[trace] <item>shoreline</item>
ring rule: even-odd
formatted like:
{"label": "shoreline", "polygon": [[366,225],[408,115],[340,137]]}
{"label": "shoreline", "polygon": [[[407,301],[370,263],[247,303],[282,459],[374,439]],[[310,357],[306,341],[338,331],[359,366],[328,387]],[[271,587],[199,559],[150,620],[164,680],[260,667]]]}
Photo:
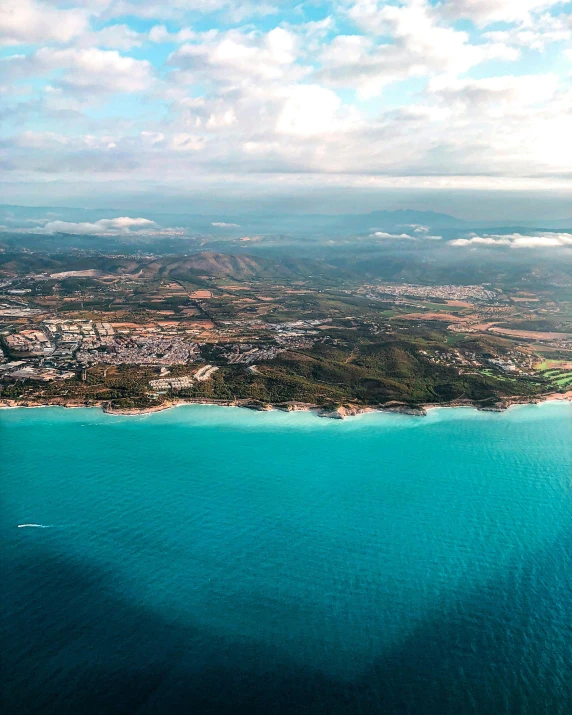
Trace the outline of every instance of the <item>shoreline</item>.
{"label": "shoreline", "polygon": [[68,409],[79,409],[92,408],[99,409],[106,414],[120,416],[138,416],[160,412],[178,407],[196,405],[234,407],[255,411],[312,412],[318,417],[342,420],[360,415],[374,412],[423,417],[431,410],[469,408],[485,412],[504,412],[513,407],[554,402],[572,402],[572,390],[565,393],[551,393],[534,397],[517,396],[501,399],[493,405],[482,406],[468,400],[455,400],[448,403],[425,403],[415,406],[395,401],[376,406],[364,406],[352,405],[340,406],[334,409],[325,408],[315,404],[295,401],[275,404],[259,403],[247,399],[235,400],[181,399],[141,408],[112,408],[107,401],[97,401],[88,403],[74,402],[29,402],[20,405],[14,400],[0,400],[0,409],[31,409],[57,407]]}

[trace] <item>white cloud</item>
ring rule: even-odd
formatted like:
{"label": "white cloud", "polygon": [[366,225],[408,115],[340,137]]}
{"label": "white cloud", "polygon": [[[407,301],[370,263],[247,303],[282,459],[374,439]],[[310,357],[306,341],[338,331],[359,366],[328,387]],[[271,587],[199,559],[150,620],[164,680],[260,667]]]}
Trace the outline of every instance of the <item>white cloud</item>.
{"label": "white cloud", "polygon": [[144,145],[152,147],[156,145],[160,146],[164,144],[165,140],[165,135],[161,132],[156,132],[142,131],[140,135],[141,140]]}
{"label": "white cloud", "polygon": [[498,42],[472,44],[467,33],[444,25],[429,4],[421,0],[398,5],[388,5],[380,0],[359,0],[348,10],[348,15],[365,34],[361,35],[340,35],[324,47],[320,58],[322,67],[317,75],[335,86],[355,87],[362,96],[369,97],[380,93],[387,84],[413,77],[429,76],[436,73],[444,73],[456,76],[483,62],[493,59],[514,60],[518,58],[518,51]]}
{"label": "white cloud", "polygon": [[0,0],[0,45],[53,42],[64,43],[79,35],[86,29],[88,17],[82,9],[59,9],[31,0]]}
{"label": "white cloud", "polygon": [[524,24],[512,25],[505,29],[501,30],[490,31],[484,34],[485,38],[493,42],[502,43],[508,46],[521,47],[542,52],[550,45],[554,43],[570,42],[572,35],[572,18],[559,15],[555,16],[547,12],[534,18],[534,22]]}
{"label": "white cloud", "polygon": [[241,22],[247,19],[275,14],[278,10],[277,5],[256,0],[251,2],[245,1],[238,3],[231,0],[169,0],[169,2],[155,2],[132,0],[106,0],[102,2],[95,0],[95,3],[99,3],[101,8],[106,7],[104,15],[108,17],[116,17],[133,16],[145,19],[156,19],[175,20],[183,18],[187,13],[198,13],[206,15],[219,11],[224,11],[224,18],[231,22]]}
{"label": "white cloud", "polygon": [[113,219],[101,219],[95,222],[83,222],[79,223],[69,222],[59,220],[46,223],[42,232],[51,233],[60,233],[90,235],[128,235],[132,233],[149,232],[157,228],[157,224],[150,220],[143,218],[118,217]]}
{"label": "white cloud", "polygon": [[375,231],[369,235],[370,238],[376,238],[384,240],[409,240],[416,241],[421,239],[424,240],[442,240],[442,236],[432,235],[428,234],[429,229],[423,226],[411,225],[414,235],[405,233],[397,234],[381,231]]}
{"label": "white cloud", "polygon": [[400,234],[394,234],[382,231],[374,231],[370,236],[371,238],[388,239],[402,239],[413,240],[412,236],[404,233]]}
{"label": "white cloud", "polygon": [[69,138],[65,135],[52,132],[44,132],[26,131],[19,135],[16,141],[19,146],[34,148],[43,148],[47,146],[61,145],[65,145],[69,144]]}
{"label": "white cloud", "polygon": [[342,105],[341,99],[332,90],[315,85],[296,85],[277,92],[277,97],[284,100],[276,122],[276,131],[280,134],[286,134],[304,136],[323,135],[349,128],[357,119],[357,112],[340,112]]}
{"label": "white cloud", "polygon": [[514,76],[510,75],[490,77],[482,79],[458,79],[443,75],[432,78],[428,84],[428,91],[444,98],[446,102],[459,101],[472,105],[501,104],[527,106],[547,101],[553,97],[558,88],[559,80],[555,74],[549,73],[545,74]]}
{"label": "white cloud", "polygon": [[182,28],[176,32],[171,32],[163,25],[156,25],[151,28],[148,36],[150,41],[156,43],[169,43],[180,44],[195,39],[198,34],[189,28]]}
{"label": "white cloud", "polygon": [[481,245],[497,247],[524,248],[548,248],[572,246],[572,234],[564,233],[545,233],[528,236],[520,234],[473,236],[467,239],[458,239],[451,241],[451,245],[456,246],[470,246]]}
{"label": "white cloud", "polygon": [[108,0],[105,16],[110,17],[122,17],[133,16],[148,19],[162,18],[167,19],[175,19],[180,17],[186,12],[199,11],[205,13],[213,12],[221,9],[227,4],[227,0],[169,0],[169,2],[138,2],[138,0]]}
{"label": "white cloud", "polygon": [[56,70],[63,70],[62,76],[53,83],[57,86],[73,91],[94,92],[135,92],[149,89],[152,81],[152,72],[150,63],[146,60],[139,60],[121,55],[115,50],[104,51],[97,48],[81,49],[71,48],[57,49],[45,47],[38,50],[32,55],[14,55],[3,62],[5,73],[13,78],[36,76],[50,73]]}
{"label": "white cloud", "polygon": [[509,22],[530,23],[532,14],[562,3],[563,0],[444,0],[438,7],[447,18],[463,18],[470,19],[476,24],[482,27],[498,22]]}
{"label": "white cloud", "polygon": [[196,152],[204,147],[206,141],[205,138],[199,135],[186,133],[179,133],[174,135],[170,138],[169,145],[171,149],[177,152]]}
{"label": "white cloud", "polygon": [[83,36],[80,41],[82,45],[90,44],[99,47],[110,48],[125,51],[143,45],[147,38],[145,34],[136,31],[125,24],[115,24],[107,26],[96,32],[90,33]]}
{"label": "white cloud", "polygon": [[[494,186],[572,185],[572,90],[562,42],[571,37],[572,23],[564,11],[558,14],[546,0],[325,0],[322,20],[308,22],[304,4],[276,18],[274,30],[255,18],[279,10],[282,3],[233,3],[229,0],[0,0],[5,42],[34,43],[0,62],[10,86],[2,117],[8,119],[3,141],[4,169],[19,181],[106,175],[131,181],[164,180],[178,187],[231,175],[257,177],[263,189],[289,181],[364,185]],[[548,55],[542,75],[522,49],[550,47],[562,56]],[[468,18],[488,29],[461,31],[457,18]],[[421,227],[402,227],[417,239],[429,233]],[[173,45],[169,58],[151,43]],[[392,82],[392,91],[373,101],[362,101],[380,94]],[[490,26],[491,21],[503,16],[504,26]]]}
{"label": "white cloud", "polygon": [[296,57],[295,45],[297,40],[292,33],[280,28],[275,28],[267,33],[261,34],[253,32],[247,34],[233,30],[221,35],[207,32],[203,42],[194,44],[186,44],[170,55],[167,63],[182,70],[181,82],[207,81],[224,85],[247,85],[261,81],[275,81],[283,78],[286,72],[292,68]]}
{"label": "white cloud", "polygon": [[217,222],[212,222],[212,226],[214,227],[223,228],[236,228],[240,227],[240,225],[235,223]]}

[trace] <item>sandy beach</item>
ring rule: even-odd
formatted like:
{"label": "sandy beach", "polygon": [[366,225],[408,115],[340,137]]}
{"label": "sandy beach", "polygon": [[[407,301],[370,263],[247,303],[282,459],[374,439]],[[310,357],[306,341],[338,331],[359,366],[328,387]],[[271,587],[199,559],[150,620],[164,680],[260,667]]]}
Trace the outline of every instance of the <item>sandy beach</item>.
{"label": "sandy beach", "polygon": [[150,414],[185,405],[205,405],[229,407],[239,407],[259,411],[277,410],[290,412],[295,411],[315,412],[316,416],[335,419],[343,419],[373,412],[393,413],[414,416],[425,416],[429,410],[438,409],[471,408],[485,411],[502,412],[515,406],[531,404],[539,404],[552,401],[572,401],[572,389],[564,393],[555,392],[535,397],[519,396],[501,399],[496,404],[483,406],[468,400],[457,400],[447,403],[425,403],[418,405],[411,405],[394,401],[380,405],[342,405],[332,409],[311,403],[291,402],[273,404],[257,403],[247,399],[234,401],[226,400],[192,399],[174,400],[142,408],[114,408],[105,401],[98,401],[87,403],[62,401],[44,402],[31,401],[20,403],[14,400],[0,400],[0,409],[26,409],[50,407],[65,407],[66,409],[93,408],[101,409],[104,413],[112,415],[131,416]]}

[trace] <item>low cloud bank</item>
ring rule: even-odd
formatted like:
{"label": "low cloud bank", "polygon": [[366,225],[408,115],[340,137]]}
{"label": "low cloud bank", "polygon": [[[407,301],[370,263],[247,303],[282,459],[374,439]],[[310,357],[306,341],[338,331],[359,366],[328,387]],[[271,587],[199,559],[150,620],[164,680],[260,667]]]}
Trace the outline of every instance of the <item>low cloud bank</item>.
{"label": "low cloud bank", "polygon": [[475,246],[482,245],[496,247],[525,248],[554,248],[572,246],[572,234],[566,233],[552,233],[544,232],[528,236],[517,233],[505,235],[484,235],[482,236],[474,235],[469,238],[462,238],[451,241],[451,245],[456,246]]}
{"label": "low cloud bank", "polygon": [[412,227],[415,235],[411,235],[406,233],[397,234],[381,231],[375,231],[370,234],[370,238],[374,238],[392,240],[415,240],[419,239],[430,240],[441,240],[442,236],[427,235],[428,228],[416,226]]}
{"label": "low cloud bank", "polygon": [[148,232],[154,232],[158,228],[156,222],[143,218],[118,217],[111,219],[103,219],[93,222],[81,222],[77,223],[58,220],[47,222],[41,231],[48,233],[61,233],[91,235],[128,235],[133,233]]}

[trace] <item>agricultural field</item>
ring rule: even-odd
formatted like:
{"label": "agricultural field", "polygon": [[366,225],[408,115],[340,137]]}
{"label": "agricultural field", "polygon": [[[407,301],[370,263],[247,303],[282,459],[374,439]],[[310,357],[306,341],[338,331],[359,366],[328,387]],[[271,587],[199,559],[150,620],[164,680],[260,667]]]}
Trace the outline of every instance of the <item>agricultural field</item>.
{"label": "agricultural field", "polygon": [[[108,401],[125,405],[159,404],[166,399],[252,400],[263,405],[296,400],[323,405],[347,404],[378,405],[396,401],[409,405],[465,400],[482,406],[516,396],[524,397],[572,389],[572,342],[555,330],[568,326],[563,314],[570,306],[555,293],[538,292],[538,312],[510,298],[510,291],[471,285],[422,285],[377,283],[305,261],[281,261],[209,252],[188,256],[123,257],[98,254],[90,257],[0,254],[0,277],[6,290],[0,296],[4,311],[0,316],[0,398],[20,402],[32,401],[88,403]],[[9,349],[26,330],[46,332],[49,347],[36,346],[24,356]],[[150,385],[166,377],[186,379],[175,388],[157,391]],[[192,376],[206,364],[218,368],[207,381],[193,380]],[[494,334],[501,325],[509,334]]]}

